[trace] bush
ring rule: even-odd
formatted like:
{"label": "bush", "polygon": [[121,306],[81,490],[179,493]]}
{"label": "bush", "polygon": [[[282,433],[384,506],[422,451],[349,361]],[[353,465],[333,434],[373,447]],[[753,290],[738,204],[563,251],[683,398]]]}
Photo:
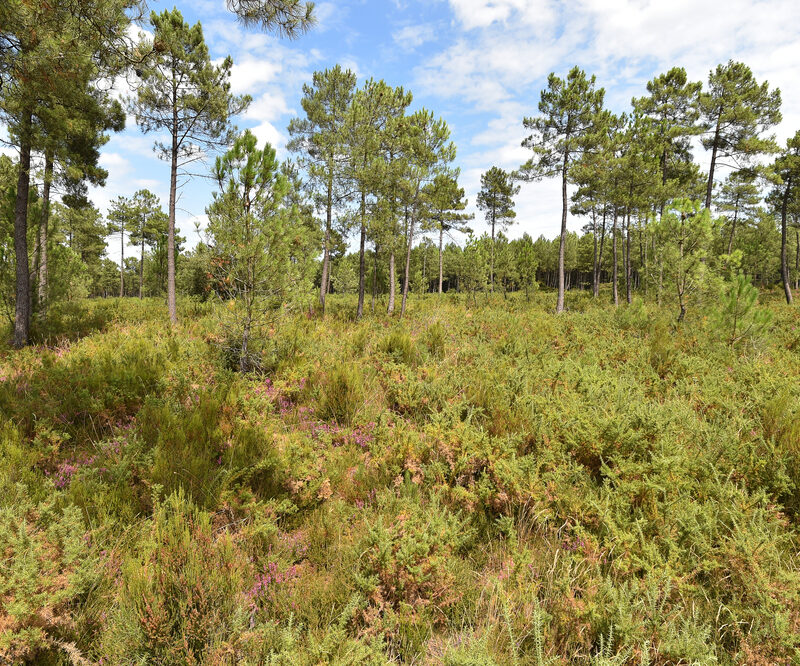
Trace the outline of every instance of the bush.
{"label": "bush", "polygon": [[3,573],[0,577],[0,661],[10,664],[31,661],[42,663],[64,650],[76,651],[72,643],[77,637],[77,610],[83,597],[96,579],[97,559],[92,551],[80,510],[73,506],[61,507],[61,496],[54,492],[46,501],[35,502],[22,484],[11,487],[5,486],[0,510],[0,541],[2,545]]}
{"label": "bush", "polygon": [[416,347],[409,334],[400,327],[395,327],[381,342],[380,349],[392,358],[395,362],[412,365],[417,361],[418,355]]}
{"label": "bush", "polygon": [[345,363],[336,365],[323,377],[320,401],[320,417],[331,420],[341,425],[351,425],[364,404],[364,395],[363,376],[359,369],[353,365]]}
{"label": "bush", "polygon": [[121,580],[110,619],[102,641],[103,656],[113,663],[153,663],[175,665],[217,663],[241,637],[248,627],[249,611],[245,594],[252,575],[248,568],[248,560],[227,533],[212,530],[210,515],[200,510],[179,490],[158,505],[149,527],[121,564]]}

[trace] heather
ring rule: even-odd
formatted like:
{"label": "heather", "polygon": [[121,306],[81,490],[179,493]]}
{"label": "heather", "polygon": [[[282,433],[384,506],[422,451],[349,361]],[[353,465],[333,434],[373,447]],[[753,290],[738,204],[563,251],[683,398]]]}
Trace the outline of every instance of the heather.
{"label": "heather", "polygon": [[0,545],[0,654],[7,663],[312,664],[791,664],[800,659],[800,490],[800,315],[774,292],[761,295],[769,322],[741,341],[730,340],[721,306],[709,302],[676,324],[674,308],[640,300],[618,310],[585,292],[569,291],[564,313],[553,315],[553,292],[470,297],[466,294],[424,295],[410,301],[404,319],[371,313],[355,320],[355,299],[330,295],[326,315],[284,311],[259,341],[258,371],[232,369],[224,342],[224,307],[179,300],[180,325],[166,324],[163,299],[74,301],[23,350],[0,350]]}

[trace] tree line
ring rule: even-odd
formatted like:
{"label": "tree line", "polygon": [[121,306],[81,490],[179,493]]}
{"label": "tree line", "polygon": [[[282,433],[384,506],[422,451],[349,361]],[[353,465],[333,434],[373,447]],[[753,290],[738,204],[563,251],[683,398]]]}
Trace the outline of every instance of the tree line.
{"label": "tree line", "polygon": [[[595,78],[576,66],[563,79],[552,73],[540,95],[538,114],[522,119],[530,159],[509,172],[494,165],[483,174],[475,206],[485,217],[488,233],[474,233],[447,123],[427,108],[412,109],[412,92],[371,78],[360,85],[354,72],[337,66],[315,73],[302,90],[302,115],[288,124],[290,158],[279,164],[271,145],[260,146],[250,131],[239,132],[231,121],[250,104],[250,96],[230,93],[231,58],[212,63],[200,23],[189,25],[177,9],[149,14],[150,39],[130,28],[144,22],[143,4],[134,0],[72,0],[57,4],[14,0],[0,8],[0,113],[19,158],[0,160],[0,184],[3,188],[0,269],[5,307],[13,322],[15,345],[29,342],[31,315],[45,318],[50,301],[87,295],[165,295],[171,321],[177,321],[176,294],[218,295],[233,302],[243,370],[248,365],[248,341],[267,314],[315,288],[321,313],[331,291],[357,293],[356,317],[363,316],[368,291],[374,311],[378,294],[387,294],[386,312],[405,314],[409,293],[457,289],[469,293],[534,289],[539,282],[557,289],[556,312],[564,310],[566,289],[587,286],[599,297],[601,283],[610,282],[612,303],[631,302],[635,290],[677,300],[681,320],[694,296],[742,271],[763,285],[780,284],[789,303],[800,272],[800,131],[781,148],[770,131],[781,121],[781,92],[756,79],[746,64],[730,61],[711,71],[705,87],[677,67],[654,78],[626,113],[611,113]],[[87,198],[88,184],[103,185],[108,173],[97,164],[109,132],[122,130],[127,109],[145,134],[154,133],[156,153],[169,164],[169,195],[166,213],[155,195],[145,190],[113,200],[105,220]],[[525,183],[557,177],[561,185],[560,233],[555,241],[527,236],[509,242],[505,230],[516,221],[515,200]],[[175,224],[178,189],[205,159],[217,155],[208,175],[216,184],[205,240],[185,253]],[[242,22],[292,39],[314,25],[313,4],[291,0],[230,0],[228,6]],[[122,101],[113,98],[109,82],[123,74],[133,80],[133,92]],[[587,219],[581,235],[567,232],[568,213]],[[120,243],[119,266],[104,257],[107,241]],[[710,154],[709,170],[701,170],[692,153],[700,146]]]}

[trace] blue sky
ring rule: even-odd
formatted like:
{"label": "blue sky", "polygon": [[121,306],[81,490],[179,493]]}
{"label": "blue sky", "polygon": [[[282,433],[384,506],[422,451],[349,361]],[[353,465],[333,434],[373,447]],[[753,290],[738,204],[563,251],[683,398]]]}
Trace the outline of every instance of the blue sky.
{"label": "blue sky", "polygon": [[[540,92],[551,70],[563,76],[575,64],[597,75],[598,84],[605,88],[607,105],[618,112],[628,109],[631,97],[644,95],[647,80],[673,66],[685,66],[691,78],[706,81],[710,69],[731,58],[748,63],[758,79],[782,88],[784,121],[775,131],[781,141],[800,128],[800,86],[796,85],[800,62],[800,4],[799,0],[429,0],[346,0],[317,3],[318,27],[295,42],[283,40],[240,27],[220,0],[197,0],[178,5],[188,22],[201,21],[212,58],[234,57],[233,89],[253,96],[252,106],[236,124],[253,129],[261,141],[271,141],[283,158],[288,120],[301,114],[301,88],[314,71],[340,64],[357,72],[360,84],[370,76],[413,91],[413,108],[425,106],[447,121],[458,149],[457,164],[471,204],[475,201],[481,173],[494,165],[512,170],[527,159],[521,118],[535,114]],[[114,136],[103,149],[102,163],[110,172],[106,187],[92,191],[94,201],[104,212],[110,200],[146,186],[160,196],[166,210],[169,167],[152,153],[153,136],[141,135],[131,117],[125,132]],[[554,182],[524,184],[517,200],[517,221],[508,234],[555,237],[560,226],[560,186]],[[190,247],[197,243],[196,223],[203,227],[212,184],[198,177],[182,188],[177,222]],[[175,3],[151,2],[153,10],[171,9]],[[569,229],[579,230],[584,221],[570,218]],[[119,95],[128,91],[126,81],[117,82]],[[704,165],[708,158],[700,148],[695,157]],[[108,256],[118,259],[113,243]],[[482,231],[482,219],[472,225]]]}

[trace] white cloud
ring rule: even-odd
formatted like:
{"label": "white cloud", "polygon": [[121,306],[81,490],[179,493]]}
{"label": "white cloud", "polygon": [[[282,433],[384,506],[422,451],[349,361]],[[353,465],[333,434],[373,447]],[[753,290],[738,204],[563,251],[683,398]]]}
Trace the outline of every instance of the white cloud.
{"label": "white cloud", "polygon": [[425,43],[433,40],[436,36],[435,31],[433,26],[428,24],[423,24],[419,25],[412,25],[406,26],[393,33],[393,39],[399,46],[405,50],[413,50]]}
{"label": "white cloud", "polygon": [[[495,164],[507,169],[515,168],[530,155],[518,145],[524,136],[521,122],[524,115],[536,115],[539,93],[550,71],[563,76],[574,63],[597,75],[598,85],[608,88],[606,103],[616,110],[628,110],[631,97],[646,94],[645,84],[652,76],[673,66],[684,66],[692,79],[706,81],[711,68],[732,58],[749,64],[758,80],[768,80],[783,91],[784,121],[776,132],[782,142],[800,127],[800,89],[795,84],[798,55],[800,4],[793,0],[578,0],[569,4],[553,0],[448,0],[460,32],[450,44],[415,69],[415,87],[434,97],[461,101],[467,113],[486,118],[485,129],[474,131],[468,140],[472,149],[461,161],[468,196],[474,202],[480,172]],[[532,225],[529,234],[540,228],[550,236],[557,234],[560,218],[560,187],[556,183],[524,184],[518,199],[519,234],[525,224]],[[701,164],[708,158],[701,149],[694,153]],[[569,227],[579,229],[583,222],[572,219]]]}

